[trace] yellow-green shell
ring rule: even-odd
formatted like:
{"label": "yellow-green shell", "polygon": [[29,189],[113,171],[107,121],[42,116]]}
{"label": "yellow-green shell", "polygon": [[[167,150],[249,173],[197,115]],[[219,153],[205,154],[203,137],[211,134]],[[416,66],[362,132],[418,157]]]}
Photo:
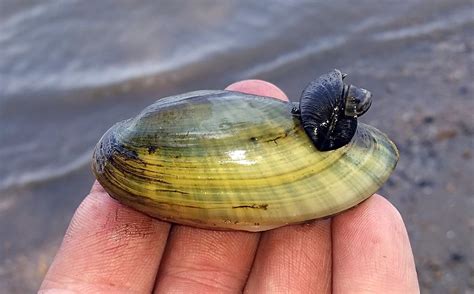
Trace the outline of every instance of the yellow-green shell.
{"label": "yellow-green shell", "polygon": [[199,91],[162,99],[147,108],[136,117],[114,125],[101,139],[94,152],[93,169],[98,180],[111,196],[125,204],[154,217],[177,223],[209,228],[261,231],[293,223],[329,216],[352,207],[372,195],[387,179],[396,165],[398,154],[396,147],[384,134],[372,127],[360,123],[352,142],[337,150],[321,152],[316,149],[301,126],[299,118],[292,115],[290,103],[267,97],[262,97],[227,91]]}

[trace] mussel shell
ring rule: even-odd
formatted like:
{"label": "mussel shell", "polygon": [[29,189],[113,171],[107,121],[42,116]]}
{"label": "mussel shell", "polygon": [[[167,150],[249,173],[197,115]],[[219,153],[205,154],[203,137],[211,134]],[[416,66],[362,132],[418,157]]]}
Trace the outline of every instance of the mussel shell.
{"label": "mussel shell", "polygon": [[110,195],[119,201],[151,216],[173,222],[207,228],[259,231],[332,215],[352,207],[372,195],[387,179],[396,165],[398,154],[396,147],[383,133],[370,126],[359,124],[355,135],[350,143],[336,150],[323,152],[317,150],[305,132],[298,117],[293,116],[291,104],[275,99],[228,91],[198,91],[162,99],[147,108],[134,118],[115,124],[100,140],[94,152],[93,170],[98,180]]}

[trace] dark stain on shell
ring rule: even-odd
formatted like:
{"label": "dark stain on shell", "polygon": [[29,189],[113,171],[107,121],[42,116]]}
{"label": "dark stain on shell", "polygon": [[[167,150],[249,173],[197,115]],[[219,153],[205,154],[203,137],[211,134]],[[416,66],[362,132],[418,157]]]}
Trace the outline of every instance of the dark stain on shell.
{"label": "dark stain on shell", "polygon": [[[111,151],[115,152],[121,156],[126,160],[140,160],[136,151],[127,149],[123,144],[117,142],[115,136],[110,135],[109,138],[109,144]],[[111,156],[111,154],[108,155]]]}
{"label": "dark stain on shell", "polygon": [[156,152],[157,148],[156,146],[149,146],[148,149],[148,154],[152,154]]}
{"label": "dark stain on shell", "polygon": [[253,204],[251,205],[243,205],[235,206],[231,207],[234,209],[239,208],[245,208],[260,209],[267,210],[268,206],[268,204]]}
{"label": "dark stain on shell", "polygon": [[[157,189],[154,191],[162,192],[166,192],[177,193],[185,195],[189,195],[190,193],[174,189]],[[200,207],[196,207],[194,208],[198,208]],[[186,205],[181,205],[184,206]],[[186,207],[188,207],[187,205]],[[189,207],[191,207],[190,205]]]}

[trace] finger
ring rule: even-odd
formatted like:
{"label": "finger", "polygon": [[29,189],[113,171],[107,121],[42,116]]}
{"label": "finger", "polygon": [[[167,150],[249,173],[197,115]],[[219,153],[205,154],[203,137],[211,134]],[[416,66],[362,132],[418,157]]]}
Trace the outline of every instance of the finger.
{"label": "finger", "polygon": [[80,293],[103,292],[136,292],[141,293],[150,292],[153,288],[156,274],[167,238],[170,224],[159,221],[124,206],[112,199],[99,184],[95,183],[91,192],[84,200],[75,213],[59,250],[51,266],[41,287],[41,291],[54,290],[68,290]]}
{"label": "finger", "polygon": [[[175,292],[180,293],[201,293],[240,292],[243,288],[253,261],[259,238],[259,233],[219,231],[204,230],[182,226],[174,226],[172,230],[158,275],[155,291],[161,293]],[[227,90],[243,92],[251,94],[267,96],[271,95],[283,100],[287,99],[283,92],[273,85],[262,81],[251,80],[237,83],[230,85]]]}
{"label": "finger", "polygon": [[259,95],[277,98],[281,100],[287,101],[289,100],[285,93],[280,89],[274,85],[268,82],[260,80],[243,80],[245,81],[240,81],[232,84],[227,87],[226,90],[241,92],[250,94]]}
{"label": "finger", "polygon": [[234,293],[241,291],[252,263],[258,241],[258,234],[245,232],[213,231],[193,228],[185,226],[174,226],[170,238],[158,275],[157,283],[155,288],[157,293],[221,293],[225,292]]}
{"label": "finger", "polygon": [[413,255],[403,220],[397,210],[386,200],[382,196],[375,195],[357,207],[334,218],[332,226],[333,240],[333,290],[338,293],[418,293],[419,291]]}
{"label": "finger", "polygon": [[323,221],[315,221],[305,224],[288,226],[263,233],[253,267],[248,280],[245,292],[253,293],[331,293],[331,229],[329,220]]}

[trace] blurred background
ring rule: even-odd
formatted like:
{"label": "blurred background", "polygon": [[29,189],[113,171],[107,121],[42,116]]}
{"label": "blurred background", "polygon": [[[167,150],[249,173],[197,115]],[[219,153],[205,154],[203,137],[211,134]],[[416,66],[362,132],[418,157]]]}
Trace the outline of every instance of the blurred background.
{"label": "blurred background", "polygon": [[0,6],[0,290],[5,293],[28,293],[37,289],[58,247],[73,212],[90,189],[93,179],[89,166],[93,147],[100,137],[113,123],[131,116],[158,98],[198,89],[221,89],[232,82],[249,78],[265,79],[280,86],[294,102],[309,81],[336,67],[348,73],[350,82],[371,90],[374,96],[373,108],[361,119],[387,133],[399,146],[401,157],[397,170],[381,191],[400,211],[406,223],[414,250],[421,288],[429,293],[474,293],[474,86],[472,82],[474,59],[474,3],[470,0],[348,1],[124,1],[27,1],[1,0]]}

